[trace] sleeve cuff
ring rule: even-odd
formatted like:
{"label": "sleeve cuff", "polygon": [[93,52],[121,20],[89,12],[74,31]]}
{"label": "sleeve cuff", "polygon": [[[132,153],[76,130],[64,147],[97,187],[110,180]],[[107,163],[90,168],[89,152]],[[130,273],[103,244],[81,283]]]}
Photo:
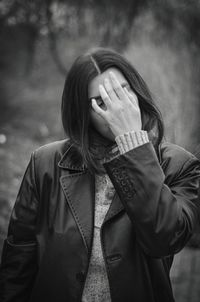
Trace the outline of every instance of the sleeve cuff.
{"label": "sleeve cuff", "polygon": [[133,131],[127,132],[123,134],[119,135],[115,137],[115,140],[118,146],[120,154],[122,154],[130,150],[146,143],[149,142],[149,138],[146,130],[140,130],[138,131]]}

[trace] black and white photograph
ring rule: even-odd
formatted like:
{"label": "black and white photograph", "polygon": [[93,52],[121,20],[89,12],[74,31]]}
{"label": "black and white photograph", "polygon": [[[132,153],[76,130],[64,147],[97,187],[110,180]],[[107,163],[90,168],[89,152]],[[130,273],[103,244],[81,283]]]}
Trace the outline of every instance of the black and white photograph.
{"label": "black and white photograph", "polygon": [[0,0],[0,302],[200,302],[200,0]]}

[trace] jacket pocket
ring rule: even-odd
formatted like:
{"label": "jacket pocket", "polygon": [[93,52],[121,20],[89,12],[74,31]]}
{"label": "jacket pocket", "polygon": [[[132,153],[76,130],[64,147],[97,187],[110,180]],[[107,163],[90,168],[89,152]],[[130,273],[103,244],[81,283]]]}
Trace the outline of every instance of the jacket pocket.
{"label": "jacket pocket", "polygon": [[32,241],[31,242],[27,242],[13,243],[12,238],[13,237],[9,237],[5,240],[4,240],[0,270],[0,302],[13,302],[11,301],[19,302],[28,302],[35,278],[37,271],[37,243]]}
{"label": "jacket pocket", "polygon": [[26,247],[31,246],[36,246],[37,244],[35,241],[23,242],[24,241],[20,242],[17,243],[13,242],[12,237],[13,236],[9,236],[6,240],[6,241],[9,246],[16,247],[24,247],[22,246]]}

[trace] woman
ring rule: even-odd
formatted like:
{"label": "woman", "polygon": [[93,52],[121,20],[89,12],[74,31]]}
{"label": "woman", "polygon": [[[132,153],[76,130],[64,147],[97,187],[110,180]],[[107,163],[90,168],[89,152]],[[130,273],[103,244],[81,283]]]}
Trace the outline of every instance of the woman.
{"label": "woman", "polygon": [[174,301],[169,275],[174,255],[183,248],[191,236],[198,221],[198,191],[200,172],[200,163],[194,155],[182,148],[163,140],[163,122],[160,114],[143,79],[127,60],[119,54],[109,49],[98,48],[78,57],[70,69],[65,83],[62,101],[62,120],[68,139],[51,143],[38,149],[33,153],[25,174],[11,215],[7,237],[4,242],[0,275],[0,292],[1,301],[57,302],[76,301],[153,302],[157,301],[168,302]]}

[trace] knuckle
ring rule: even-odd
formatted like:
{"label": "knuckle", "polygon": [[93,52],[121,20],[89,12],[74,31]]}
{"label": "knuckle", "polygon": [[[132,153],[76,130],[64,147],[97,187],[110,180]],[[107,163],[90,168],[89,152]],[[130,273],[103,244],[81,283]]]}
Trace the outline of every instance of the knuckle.
{"label": "knuckle", "polygon": [[116,85],[115,88],[117,91],[121,91],[121,86],[120,85]]}
{"label": "knuckle", "polygon": [[129,94],[129,98],[132,100],[135,100],[135,96],[133,94]]}
{"label": "knuckle", "polygon": [[108,93],[111,93],[113,91],[112,87],[107,87],[107,89],[106,89]]}
{"label": "knuckle", "polygon": [[102,99],[108,102],[109,100],[109,99],[108,95],[104,95],[106,96]]}

